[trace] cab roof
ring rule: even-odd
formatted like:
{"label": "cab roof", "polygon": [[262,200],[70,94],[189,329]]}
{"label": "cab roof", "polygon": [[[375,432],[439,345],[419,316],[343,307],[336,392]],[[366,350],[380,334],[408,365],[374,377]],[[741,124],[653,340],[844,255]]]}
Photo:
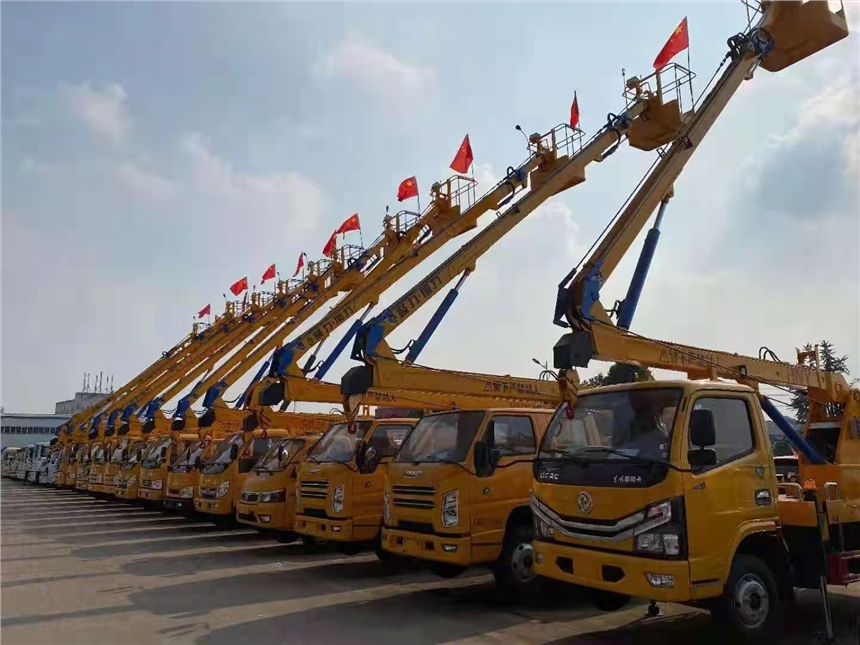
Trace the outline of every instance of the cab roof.
{"label": "cab roof", "polygon": [[581,395],[586,395],[598,392],[609,392],[633,389],[681,388],[687,392],[699,390],[726,390],[746,393],[753,392],[752,388],[746,385],[728,381],[675,379],[671,380],[659,380],[617,384],[583,389]]}
{"label": "cab roof", "polygon": [[533,408],[523,407],[490,407],[474,409],[467,409],[445,410],[435,411],[424,416],[431,416],[440,414],[453,413],[478,412],[507,413],[532,413],[553,414],[557,406],[550,408],[545,408],[537,407]]}

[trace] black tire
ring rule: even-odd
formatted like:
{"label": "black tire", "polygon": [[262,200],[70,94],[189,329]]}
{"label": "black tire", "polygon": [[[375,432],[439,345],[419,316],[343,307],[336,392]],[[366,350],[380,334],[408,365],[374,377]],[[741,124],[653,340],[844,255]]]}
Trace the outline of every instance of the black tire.
{"label": "black tire", "polygon": [[491,569],[499,589],[512,594],[537,593],[541,584],[541,579],[534,571],[534,558],[531,544],[534,537],[532,525],[517,524],[509,527],[504,539],[502,551]]}
{"label": "black tire", "polygon": [[297,534],[290,532],[283,532],[279,531],[275,533],[275,538],[279,543],[286,544],[290,544],[296,542],[298,538]]}
{"label": "black tire", "polygon": [[631,597],[627,595],[596,589],[592,589],[589,593],[589,598],[594,606],[600,610],[606,612],[613,612],[621,610],[629,604]]}
{"label": "black tire", "polygon": [[354,542],[337,542],[337,551],[344,555],[349,556],[357,555],[359,553],[363,550],[362,544]]}
{"label": "black tire", "polygon": [[320,545],[325,543],[318,540],[313,536],[303,534],[300,537],[302,544],[306,546],[315,546]]}
{"label": "black tire", "polygon": [[445,579],[451,579],[457,577],[466,571],[466,567],[448,563],[434,562],[430,565],[430,569],[433,574]]}
{"label": "black tire", "polygon": [[381,535],[377,539],[374,545],[374,550],[375,554],[382,565],[383,569],[386,574],[394,574],[399,573],[405,568],[406,562],[406,558],[386,550],[382,546],[381,539]]}
{"label": "black tire", "polygon": [[729,630],[746,642],[757,642],[763,639],[775,637],[778,633],[783,620],[784,606],[774,574],[764,561],[754,556],[738,554],[734,558],[728,580],[723,594],[711,609],[714,620],[722,627]]}

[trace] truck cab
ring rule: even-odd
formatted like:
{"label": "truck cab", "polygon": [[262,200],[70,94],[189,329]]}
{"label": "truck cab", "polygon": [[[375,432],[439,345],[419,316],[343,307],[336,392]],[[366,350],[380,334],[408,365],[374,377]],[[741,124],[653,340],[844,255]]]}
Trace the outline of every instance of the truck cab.
{"label": "truck cab", "polygon": [[295,530],[307,541],[333,541],[343,553],[355,554],[368,545],[373,545],[380,559],[388,559],[379,543],[382,520],[384,477],[389,464],[400,446],[417,422],[418,418],[385,418],[336,423],[327,430],[298,467]]}
{"label": "truck cab", "polygon": [[[566,403],[558,409],[543,439],[534,468],[532,510],[535,518],[534,565],[539,575],[593,589],[598,607],[619,609],[631,596],[708,608],[717,619],[733,627],[741,637],[758,639],[777,628],[795,587],[817,588],[824,575],[825,551],[833,551],[839,534],[846,539],[857,525],[858,513],[847,508],[858,501],[840,498],[837,485],[824,482],[839,480],[838,465],[800,465],[800,483],[779,482],[758,394],[750,386],[714,381],[658,381],[595,388],[580,394],[570,408]],[[816,486],[827,496],[825,516],[817,511]],[[840,426],[846,435],[856,431],[856,412]],[[599,442],[579,431],[586,424],[598,428]],[[832,584],[846,584],[852,578],[828,572]],[[826,541],[818,521],[835,525]],[[844,512],[845,531],[835,526]],[[835,565],[850,567],[834,553]],[[817,471],[823,476],[819,483],[809,476]]]}
{"label": "truck cab", "polygon": [[168,464],[163,502],[164,508],[188,513],[195,512],[194,501],[199,484],[200,465],[213,454],[218,444],[207,438],[203,439],[198,438],[188,444],[184,452],[178,456],[174,463]]}
{"label": "truck cab", "polygon": [[151,502],[160,504],[163,500],[169,465],[180,457],[185,451],[190,443],[197,439],[197,434],[171,432],[169,436],[161,437],[155,440],[141,464],[140,471],[140,484],[138,492],[139,498]]}
{"label": "truck cab", "polygon": [[88,488],[89,492],[94,493],[100,496],[106,492],[104,481],[105,472],[113,449],[114,441],[104,440],[94,445],[91,455],[91,463],[89,473],[89,484]]}
{"label": "truck cab", "polygon": [[16,457],[20,450],[18,447],[10,447],[4,451],[2,459],[2,470],[0,473],[5,478],[13,477],[14,472],[13,465],[16,461]]}
{"label": "truck cab", "polygon": [[92,460],[92,456],[98,447],[96,444],[87,442],[81,445],[78,455],[75,484],[75,489],[84,491],[88,490],[89,484],[89,477]]}
{"label": "truck cab", "polygon": [[140,467],[146,452],[152,444],[152,440],[144,439],[132,439],[115,478],[115,498],[130,501],[137,500],[140,483]]}
{"label": "truck cab", "polygon": [[270,430],[256,429],[250,432],[233,432],[218,443],[209,457],[200,466],[199,484],[194,499],[195,510],[209,516],[219,523],[230,523],[234,521],[236,508],[244,482],[259,459],[269,451],[275,441],[289,435],[291,431],[276,429]]}
{"label": "truck cab", "polygon": [[545,409],[505,408],[434,413],[421,419],[389,465],[383,499],[384,521],[382,532],[382,548],[391,553],[426,562],[439,576],[452,577],[475,565],[490,566],[500,587],[523,592],[536,584],[532,554],[533,520],[529,505],[533,460],[553,412]]}
{"label": "truck cab", "polygon": [[308,435],[282,438],[275,442],[267,453],[258,461],[245,481],[242,489],[237,507],[237,522],[255,527],[260,532],[271,533],[281,542],[293,542],[297,537],[294,528],[296,501],[296,482],[299,463],[318,441],[321,434]]}
{"label": "truck cab", "polygon": [[26,481],[34,483],[39,483],[40,481],[42,468],[50,450],[50,444],[47,442],[41,442],[30,447],[29,457],[27,465]]}

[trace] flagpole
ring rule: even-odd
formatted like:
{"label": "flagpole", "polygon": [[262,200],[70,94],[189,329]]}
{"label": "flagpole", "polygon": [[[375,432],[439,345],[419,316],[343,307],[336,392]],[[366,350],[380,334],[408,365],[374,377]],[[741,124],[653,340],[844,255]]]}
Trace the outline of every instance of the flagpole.
{"label": "flagpole", "polygon": [[[691,98],[691,109],[695,108],[695,101],[694,92],[692,86],[693,78],[692,73],[691,58],[690,49],[689,26],[688,21],[686,25],[687,31],[687,57],[688,71],[690,76],[689,81],[690,92]],[[687,19],[685,16],[685,22]]]}

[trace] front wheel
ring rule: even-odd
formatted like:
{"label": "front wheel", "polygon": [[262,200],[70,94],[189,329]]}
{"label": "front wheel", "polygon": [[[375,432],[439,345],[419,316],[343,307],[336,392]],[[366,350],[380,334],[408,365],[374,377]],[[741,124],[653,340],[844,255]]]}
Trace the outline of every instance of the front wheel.
{"label": "front wheel", "polygon": [[532,547],[533,533],[533,527],[525,525],[519,525],[511,528],[505,537],[501,553],[493,567],[493,574],[499,588],[505,591],[518,594],[526,592],[531,593],[537,592],[541,580],[534,570],[534,555]]}
{"label": "front wheel", "polygon": [[712,609],[713,618],[723,626],[729,628],[746,641],[757,641],[765,637],[773,636],[777,632],[782,620],[783,604],[774,575],[766,563],[757,557],[739,554],[735,556],[724,592]]}

